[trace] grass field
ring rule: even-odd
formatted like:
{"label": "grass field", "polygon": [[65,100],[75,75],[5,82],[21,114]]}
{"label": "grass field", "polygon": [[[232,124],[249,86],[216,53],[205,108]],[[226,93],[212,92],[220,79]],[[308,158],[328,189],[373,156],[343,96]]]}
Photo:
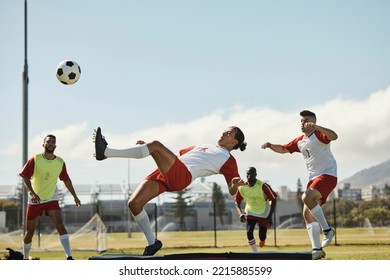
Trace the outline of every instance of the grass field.
{"label": "grass field", "polygon": [[[163,250],[159,251],[156,255],[162,255],[186,253],[209,253],[232,252],[251,252],[246,242],[246,232],[241,230],[234,231],[218,231],[215,236],[214,231],[159,232],[158,237],[164,244]],[[390,260],[390,228],[375,228],[368,231],[364,228],[355,228],[353,229],[337,229],[337,234],[332,245],[326,248],[327,260]],[[146,241],[141,233],[135,231],[130,238],[124,233],[113,233],[107,234],[107,251],[100,253],[93,249],[96,245],[96,236],[92,234],[75,237],[71,235],[71,244],[74,258],[78,260],[86,260],[90,257],[105,254],[142,254]],[[312,249],[305,229],[285,229],[275,232],[269,229],[266,246],[258,251],[275,252],[308,252]],[[39,239],[41,246],[38,247],[38,237],[34,236],[31,256],[45,260],[64,260],[64,253],[58,239],[57,233],[50,235],[44,235]],[[5,248],[10,247],[16,250],[21,250],[21,236],[0,235],[0,252],[6,253]]]}

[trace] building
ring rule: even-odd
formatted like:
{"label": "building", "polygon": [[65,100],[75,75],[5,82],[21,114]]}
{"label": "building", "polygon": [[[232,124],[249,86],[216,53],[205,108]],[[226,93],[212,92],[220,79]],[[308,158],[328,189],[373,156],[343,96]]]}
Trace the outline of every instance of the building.
{"label": "building", "polygon": [[340,199],[347,200],[351,200],[355,201],[358,200],[362,200],[362,190],[360,189],[352,189],[350,183],[345,183],[337,190],[338,198]]}

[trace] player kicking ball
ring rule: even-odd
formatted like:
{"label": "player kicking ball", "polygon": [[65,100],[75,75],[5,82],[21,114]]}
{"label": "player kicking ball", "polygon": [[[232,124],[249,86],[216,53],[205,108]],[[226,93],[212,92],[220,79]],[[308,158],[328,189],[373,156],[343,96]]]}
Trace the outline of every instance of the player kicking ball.
{"label": "player kicking ball", "polygon": [[208,176],[215,174],[222,174],[226,181],[230,195],[235,195],[239,186],[245,183],[239,176],[236,160],[230,152],[237,149],[243,151],[247,148],[244,135],[240,128],[232,126],[226,129],[221,135],[216,144],[204,144],[192,146],[181,150],[178,156],[158,141],[146,142],[142,140],[137,141],[135,146],[127,149],[114,149],[110,147],[101,133],[101,129],[97,128],[94,135],[95,149],[95,156],[97,160],[104,160],[108,158],[130,158],[139,159],[152,156],[157,166],[155,170],[145,178],[131,195],[128,202],[128,206],[135,220],[145,236],[148,244],[145,249],[143,255],[148,256],[153,255],[161,249],[163,245],[161,241],[156,239],[147,214],[144,207],[148,202],[159,195],[164,192],[175,192],[183,190],[191,184],[196,178]]}

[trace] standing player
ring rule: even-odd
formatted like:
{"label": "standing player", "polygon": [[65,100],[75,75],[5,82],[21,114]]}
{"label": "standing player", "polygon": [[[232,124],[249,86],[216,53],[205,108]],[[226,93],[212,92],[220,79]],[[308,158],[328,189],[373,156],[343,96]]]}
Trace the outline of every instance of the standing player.
{"label": "standing player", "polygon": [[209,176],[215,174],[222,174],[227,182],[230,195],[235,195],[238,186],[244,183],[239,176],[237,164],[235,158],[231,155],[230,151],[237,149],[244,151],[246,148],[246,144],[244,134],[238,127],[233,126],[225,130],[216,144],[204,144],[189,147],[180,151],[180,156],[177,156],[170,150],[158,141],[154,141],[147,143],[141,140],[137,141],[136,146],[128,149],[119,150],[107,147],[107,143],[101,133],[101,128],[97,129],[95,135],[95,156],[97,160],[103,160],[110,157],[133,158],[144,158],[151,155],[158,167],[140,183],[137,188],[132,194],[128,202],[128,206],[135,220],[145,235],[148,244],[145,249],[143,255],[153,255],[162,248],[162,242],[156,239],[149,221],[148,216],[144,208],[145,204],[162,193],[178,191],[185,189],[195,178]]}
{"label": "standing player", "polygon": [[66,187],[73,197],[77,207],[81,206],[80,201],[76,194],[71,180],[68,174],[64,160],[53,153],[56,148],[56,137],[53,135],[47,135],[43,142],[44,152],[36,155],[30,158],[19,175],[23,178],[24,185],[29,195],[29,199],[26,214],[26,230],[23,242],[23,250],[24,258],[28,259],[30,250],[32,245],[32,239],[37,225],[42,214],[49,216],[60,236],[60,240],[66,254],[67,260],[73,260],[71,253],[70,243],[68,234],[63,222],[61,211],[58,201],[58,195],[57,182],[58,178],[63,181]]}
{"label": "standing player", "polygon": [[[316,116],[312,111],[305,110],[300,112],[301,120],[301,131],[304,133],[289,143],[284,145],[274,144],[267,142],[260,147],[264,149],[269,148],[273,151],[281,154],[288,153],[301,152],[304,158],[309,174],[309,180],[306,190],[302,196],[302,201],[304,202],[303,215],[312,245],[312,259],[323,259],[326,255],[322,248],[330,244],[334,236],[334,231],[329,225],[322,210],[321,206],[326,202],[327,198],[336,186],[337,182],[337,165],[330,148],[330,142],[335,140],[339,137],[333,130],[316,124]],[[322,244],[320,241],[321,227],[324,234]]]}
{"label": "standing player", "polygon": [[[268,226],[272,225],[272,217],[275,210],[277,199],[276,201],[277,195],[268,184],[256,178],[257,174],[255,167],[249,167],[246,172],[247,176],[247,183],[239,187],[235,197],[235,205],[241,222],[246,222],[247,241],[253,252],[257,252],[257,248],[256,241],[254,237],[254,230],[257,223],[259,227],[259,247],[264,247],[267,236],[267,232]],[[245,214],[241,209],[241,204],[244,199],[246,203],[245,208]]]}

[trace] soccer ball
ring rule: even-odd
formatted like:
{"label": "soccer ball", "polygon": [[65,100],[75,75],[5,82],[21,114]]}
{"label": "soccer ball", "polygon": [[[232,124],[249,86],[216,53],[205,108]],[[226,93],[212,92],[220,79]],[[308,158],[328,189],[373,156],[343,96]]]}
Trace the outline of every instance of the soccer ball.
{"label": "soccer ball", "polygon": [[63,60],[57,65],[56,72],[57,79],[62,83],[66,85],[70,85],[75,83],[79,80],[81,73],[81,69],[79,65],[74,61],[70,60]]}

